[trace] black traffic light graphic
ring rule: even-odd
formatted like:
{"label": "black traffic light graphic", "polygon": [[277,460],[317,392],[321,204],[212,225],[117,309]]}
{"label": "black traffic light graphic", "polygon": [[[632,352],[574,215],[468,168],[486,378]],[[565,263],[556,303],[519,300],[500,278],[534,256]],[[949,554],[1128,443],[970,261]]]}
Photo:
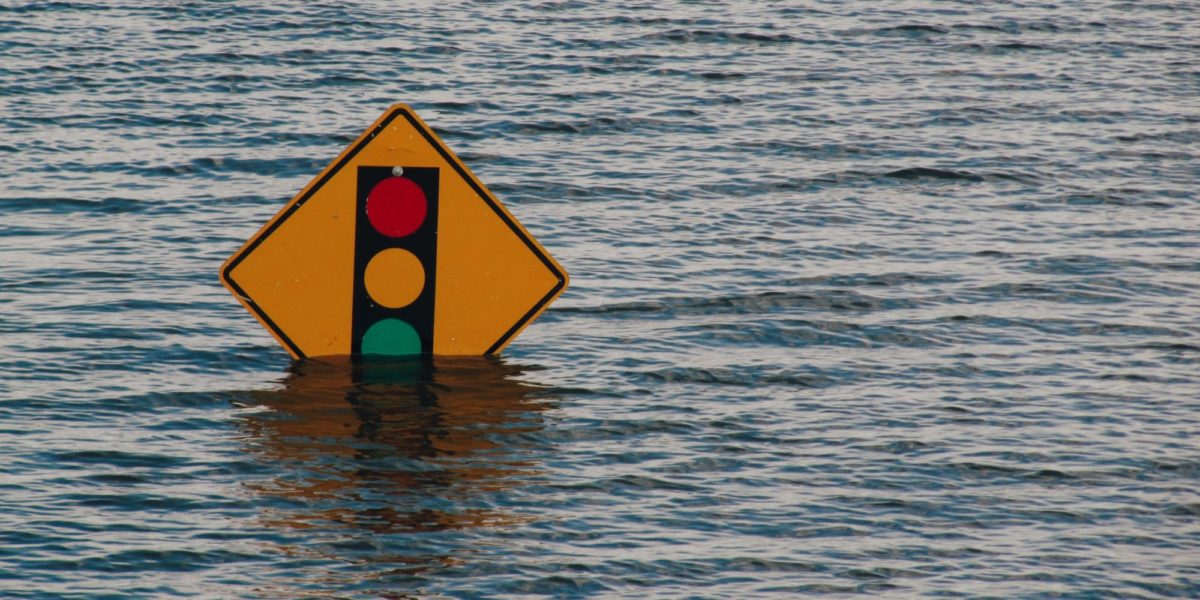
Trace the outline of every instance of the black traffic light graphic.
{"label": "black traffic light graphic", "polygon": [[351,352],[355,355],[411,356],[432,353],[437,243],[439,169],[432,167],[360,167],[358,168],[355,236],[355,253]]}

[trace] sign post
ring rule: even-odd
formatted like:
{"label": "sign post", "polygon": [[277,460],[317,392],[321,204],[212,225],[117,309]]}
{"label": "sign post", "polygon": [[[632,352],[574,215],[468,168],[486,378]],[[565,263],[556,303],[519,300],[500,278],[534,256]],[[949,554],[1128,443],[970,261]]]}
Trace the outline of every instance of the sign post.
{"label": "sign post", "polygon": [[235,253],[221,267],[221,281],[294,358],[339,355],[480,355],[497,353],[564,291],[569,279],[565,271],[407,105],[393,105]]}

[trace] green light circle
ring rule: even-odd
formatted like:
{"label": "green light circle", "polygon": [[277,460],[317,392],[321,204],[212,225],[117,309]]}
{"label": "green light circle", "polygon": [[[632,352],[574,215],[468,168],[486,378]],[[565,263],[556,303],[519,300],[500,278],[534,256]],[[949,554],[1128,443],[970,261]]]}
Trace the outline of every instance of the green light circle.
{"label": "green light circle", "polygon": [[361,354],[368,355],[403,356],[421,354],[422,350],[420,337],[412,326],[399,319],[388,318],[378,321],[369,328],[363,336],[361,347]]}

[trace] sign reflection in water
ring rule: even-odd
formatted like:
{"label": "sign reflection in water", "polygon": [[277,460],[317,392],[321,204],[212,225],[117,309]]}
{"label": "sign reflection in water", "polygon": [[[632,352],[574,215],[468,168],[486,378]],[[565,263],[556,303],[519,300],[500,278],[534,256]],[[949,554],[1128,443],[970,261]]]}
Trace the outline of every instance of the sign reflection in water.
{"label": "sign reflection in water", "polygon": [[266,475],[251,485],[279,551],[316,560],[320,573],[306,573],[298,583],[308,590],[348,579],[370,581],[416,578],[433,568],[468,568],[471,555],[480,550],[475,535],[495,535],[495,529],[516,526],[531,520],[530,512],[515,513],[512,492],[537,474],[538,457],[547,450],[541,436],[543,412],[550,407],[543,390],[517,380],[525,368],[492,358],[456,358],[425,361],[338,363],[311,361],[295,364],[279,391],[257,393],[253,398],[265,410],[253,413],[245,422],[248,450],[260,458]]}

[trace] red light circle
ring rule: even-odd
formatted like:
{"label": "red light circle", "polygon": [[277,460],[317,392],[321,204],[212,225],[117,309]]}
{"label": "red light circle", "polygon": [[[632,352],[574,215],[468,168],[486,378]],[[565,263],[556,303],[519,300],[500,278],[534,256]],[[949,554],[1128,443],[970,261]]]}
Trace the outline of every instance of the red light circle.
{"label": "red light circle", "polygon": [[406,236],[417,230],[425,220],[428,208],[427,199],[421,187],[406,177],[390,177],[379,182],[368,194],[366,208],[368,219],[374,228],[384,235],[397,238]]}

